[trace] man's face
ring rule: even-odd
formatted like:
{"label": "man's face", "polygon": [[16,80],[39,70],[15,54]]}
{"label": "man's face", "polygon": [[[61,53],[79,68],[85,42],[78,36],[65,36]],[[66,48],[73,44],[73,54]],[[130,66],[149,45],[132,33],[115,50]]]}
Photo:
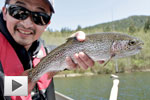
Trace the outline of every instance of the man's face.
{"label": "man's face", "polygon": [[[30,16],[24,20],[18,20],[9,15],[9,14],[6,8],[4,8],[3,11],[4,21],[5,19],[8,30],[14,39],[18,44],[22,45],[26,48],[29,49],[29,48],[35,40],[37,40],[41,35],[44,31],[48,24],[47,25],[43,25],[43,26],[35,24],[32,20],[31,16]],[[49,16],[51,12],[50,11],[48,3],[44,2],[44,0],[10,0],[10,3],[8,4],[18,5],[23,7],[31,11],[36,12],[44,12],[48,14]]]}

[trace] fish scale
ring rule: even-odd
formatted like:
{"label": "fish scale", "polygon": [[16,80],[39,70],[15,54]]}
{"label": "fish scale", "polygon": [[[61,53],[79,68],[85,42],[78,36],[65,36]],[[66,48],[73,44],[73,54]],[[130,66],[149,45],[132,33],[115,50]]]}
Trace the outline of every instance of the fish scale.
{"label": "fish scale", "polygon": [[110,33],[103,32],[105,33],[97,33],[95,34],[87,35],[85,40],[82,42],[78,41],[75,37],[68,38],[68,40],[63,44],[59,46],[50,52],[46,57],[42,58],[40,62],[36,67],[31,69],[29,72],[28,78],[32,81],[37,81],[44,73],[48,72],[61,71],[65,69],[69,69],[65,61],[66,57],[71,57],[75,63],[77,63],[76,62],[73,57],[74,54],[76,53],[83,52],[89,56],[89,57],[95,61],[101,60],[105,60],[106,61],[111,59],[112,58],[120,58],[128,56],[134,55],[140,52],[141,48],[141,45],[143,45],[143,42],[139,39],[135,37],[130,36],[126,34],[109,32]]}

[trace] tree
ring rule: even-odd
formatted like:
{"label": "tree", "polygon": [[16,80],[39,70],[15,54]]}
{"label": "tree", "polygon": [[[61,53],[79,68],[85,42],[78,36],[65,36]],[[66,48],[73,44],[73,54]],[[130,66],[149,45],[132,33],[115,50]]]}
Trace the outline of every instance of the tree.
{"label": "tree", "polygon": [[83,28],[79,25],[78,24],[76,31],[78,31],[82,29]]}
{"label": "tree", "polygon": [[103,27],[103,31],[106,32],[112,31],[111,30],[110,26],[105,26],[107,27]]}
{"label": "tree", "polygon": [[64,28],[62,28],[61,31],[62,34],[70,33],[72,30],[66,27]]}
{"label": "tree", "polygon": [[49,28],[46,29],[50,32],[54,32],[53,29]]}
{"label": "tree", "polygon": [[145,34],[150,28],[150,16],[145,23],[144,30]]}
{"label": "tree", "polygon": [[131,24],[128,29],[128,30],[130,33],[134,33],[136,31],[136,27],[132,24]]}

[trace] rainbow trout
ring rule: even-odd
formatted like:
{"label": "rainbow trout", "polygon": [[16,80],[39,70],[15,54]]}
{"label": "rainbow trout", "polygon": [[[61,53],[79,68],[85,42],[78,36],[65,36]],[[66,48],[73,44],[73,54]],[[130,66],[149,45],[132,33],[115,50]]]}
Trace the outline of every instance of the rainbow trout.
{"label": "rainbow trout", "polygon": [[61,71],[65,69],[69,69],[69,68],[66,63],[65,60],[67,56],[72,58],[75,63],[77,63],[76,62],[73,57],[74,54],[77,53],[81,52],[81,51],[85,53],[92,59],[95,61],[104,60],[104,61],[108,61],[113,58],[115,59],[129,56],[134,55],[140,52],[141,48],[142,48],[143,42],[137,38],[130,36],[126,34],[117,33],[113,33],[109,32],[111,33],[99,33],[95,34],[87,35],[85,41],[81,42],[76,39],[76,37],[72,37],[67,39],[66,43],[63,44],[59,46],[50,52],[46,57],[42,58],[39,64],[34,68],[29,71],[29,73],[28,78],[32,81],[37,81],[44,73],[48,72],[52,72]]}

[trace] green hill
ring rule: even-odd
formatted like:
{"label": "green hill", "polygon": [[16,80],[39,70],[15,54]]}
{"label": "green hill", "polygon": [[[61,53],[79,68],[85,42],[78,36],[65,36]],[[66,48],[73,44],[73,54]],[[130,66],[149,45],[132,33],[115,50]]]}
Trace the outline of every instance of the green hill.
{"label": "green hill", "polygon": [[131,16],[129,17],[124,19],[118,20],[111,22],[110,22],[99,24],[96,25],[83,28],[82,30],[93,32],[104,31],[114,31],[127,32],[129,28],[129,27],[133,26],[137,29],[139,30],[139,29],[143,28],[146,22],[150,17],[150,16]]}

